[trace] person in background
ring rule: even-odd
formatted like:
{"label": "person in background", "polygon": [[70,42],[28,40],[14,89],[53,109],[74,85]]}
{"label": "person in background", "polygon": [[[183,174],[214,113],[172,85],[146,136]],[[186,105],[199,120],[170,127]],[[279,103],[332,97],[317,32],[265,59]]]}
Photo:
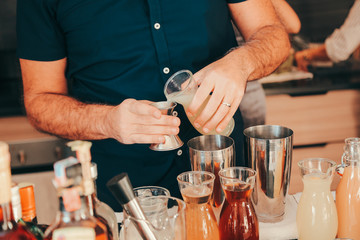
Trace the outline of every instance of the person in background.
{"label": "person in background", "polygon": [[[121,209],[106,187],[106,181],[122,172],[127,172],[134,187],[154,185],[167,188],[172,196],[180,197],[176,176],[182,172],[190,170],[190,163],[186,145],[175,151],[156,152],[149,149],[149,144],[165,142],[165,135],[178,134],[185,143],[191,138],[199,134],[191,125],[181,107],[177,109],[179,117],[163,115],[157,108],[150,105],[151,101],[165,101],[163,89],[168,78],[177,71],[187,69],[193,72],[199,87],[187,111],[189,115],[194,114],[211,93],[210,99],[202,113],[195,119],[195,125],[202,126],[204,132],[214,129],[220,133],[233,116],[236,126],[231,136],[235,142],[237,154],[236,164],[244,166],[246,161],[242,158],[243,128],[241,115],[238,110],[247,82],[270,74],[286,59],[290,46],[286,30],[279,21],[269,0],[218,0],[210,1],[178,0],[167,1],[149,0],[109,0],[105,1],[91,0],[17,0],[17,38],[24,90],[24,101],[29,121],[38,129],[66,139],[91,140],[93,144],[91,150],[92,160],[97,163],[99,173],[97,182],[99,199],[107,203],[117,212]],[[245,44],[229,52],[237,44],[230,20],[235,23],[245,40]]]}
{"label": "person in background", "polygon": [[311,48],[296,52],[295,57],[296,62],[299,69],[304,71],[308,71],[308,65],[310,65],[312,61],[331,61],[336,63],[338,62],[347,60],[350,56],[360,45],[360,0],[355,0],[355,1],[348,14],[344,22],[340,28],[335,30],[330,36],[326,38],[325,42],[319,46],[315,48]]}
{"label": "person in background", "polygon": [[[261,83],[258,81],[252,81],[247,84],[245,93],[239,107],[243,118],[245,128],[257,125],[261,125],[265,124],[266,116],[266,98],[264,90]],[[300,31],[301,25],[300,19],[296,13],[288,3],[284,0],[271,0],[272,4],[279,19],[289,34],[296,34]],[[239,31],[235,27],[235,31],[238,44],[240,46],[245,43]]]}

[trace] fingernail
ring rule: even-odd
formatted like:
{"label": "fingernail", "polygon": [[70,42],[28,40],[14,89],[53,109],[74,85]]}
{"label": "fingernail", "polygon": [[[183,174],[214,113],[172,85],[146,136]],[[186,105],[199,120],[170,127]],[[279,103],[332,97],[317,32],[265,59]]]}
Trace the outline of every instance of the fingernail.
{"label": "fingernail", "polygon": [[215,130],[219,133],[223,131],[223,129],[222,128],[218,128]]}
{"label": "fingernail", "polygon": [[196,128],[200,128],[200,124],[198,123],[194,123],[194,125]]}
{"label": "fingernail", "polygon": [[209,129],[207,128],[203,128],[203,131],[206,133],[210,132],[209,131]]}
{"label": "fingernail", "polygon": [[176,134],[177,133],[177,129],[175,128],[174,128],[171,130],[173,134]]}
{"label": "fingernail", "polygon": [[176,119],[174,119],[173,122],[174,125],[177,125],[178,124],[178,120]]}

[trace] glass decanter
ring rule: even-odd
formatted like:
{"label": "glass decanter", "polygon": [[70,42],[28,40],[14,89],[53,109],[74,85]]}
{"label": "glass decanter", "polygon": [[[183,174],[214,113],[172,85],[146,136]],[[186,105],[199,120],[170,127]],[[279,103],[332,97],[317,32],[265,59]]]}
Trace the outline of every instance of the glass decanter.
{"label": "glass decanter", "polygon": [[209,203],[213,190],[215,175],[209,172],[201,171],[191,171],[180,174],[177,178],[181,193],[186,205],[186,218],[187,240],[219,240],[219,231],[216,219],[212,208]]}
{"label": "glass decanter", "polygon": [[259,226],[258,221],[253,204],[251,200],[251,195],[255,182],[256,171],[249,168],[241,167],[231,167],[220,170],[219,174],[221,183],[225,194],[225,200],[220,215],[219,227],[221,240],[232,240],[236,239],[259,240]]}

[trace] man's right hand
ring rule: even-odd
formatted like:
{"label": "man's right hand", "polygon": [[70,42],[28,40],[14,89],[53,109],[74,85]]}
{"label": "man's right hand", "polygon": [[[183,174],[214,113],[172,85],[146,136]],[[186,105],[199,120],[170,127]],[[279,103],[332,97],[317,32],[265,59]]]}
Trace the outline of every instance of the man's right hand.
{"label": "man's right hand", "polygon": [[164,143],[165,139],[164,135],[177,135],[179,132],[180,119],[176,117],[167,115],[162,115],[159,109],[149,104],[152,102],[144,100],[126,99],[120,104],[112,109],[109,113],[105,125],[107,133],[111,138],[117,139],[120,142],[125,144],[144,143],[142,144],[160,143]]}

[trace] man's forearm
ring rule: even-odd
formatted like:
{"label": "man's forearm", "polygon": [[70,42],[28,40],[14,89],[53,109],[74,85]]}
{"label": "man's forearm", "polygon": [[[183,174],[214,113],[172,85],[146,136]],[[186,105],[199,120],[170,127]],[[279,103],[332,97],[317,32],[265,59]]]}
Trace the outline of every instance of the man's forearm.
{"label": "man's forearm", "polygon": [[104,105],[92,104],[86,104],[64,95],[48,93],[40,94],[30,100],[25,99],[27,114],[29,121],[39,130],[67,139],[102,139],[109,138],[108,134],[107,124],[106,124],[109,113],[113,107]]}
{"label": "man's forearm", "polygon": [[257,32],[250,37],[246,43],[241,47],[233,51],[232,53],[240,67],[244,67],[248,75],[248,80],[254,80],[268,75],[274,71],[287,57],[289,53],[290,49],[290,44],[288,36],[283,26],[279,25],[272,25],[270,26],[266,26],[262,28]]}

